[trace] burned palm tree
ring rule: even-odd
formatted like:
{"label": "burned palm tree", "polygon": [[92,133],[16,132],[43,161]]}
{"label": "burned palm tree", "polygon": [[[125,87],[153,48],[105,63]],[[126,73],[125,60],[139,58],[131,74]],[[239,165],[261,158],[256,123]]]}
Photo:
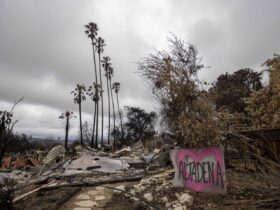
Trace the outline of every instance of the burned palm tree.
{"label": "burned palm tree", "polygon": [[76,116],[72,113],[74,112],[66,111],[62,113],[59,117],[59,119],[66,119],[65,132],[65,150],[67,150],[68,140],[68,136],[70,125],[69,120],[70,122],[71,117],[72,118]]}
{"label": "burned palm tree", "polygon": [[111,112],[110,107],[110,96],[109,79],[109,69],[111,68],[111,64],[110,62],[111,58],[108,56],[104,57],[103,56],[102,65],[103,69],[104,67],[105,74],[107,85],[108,104],[108,144],[110,144],[110,116]]}
{"label": "burned palm tree", "polygon": [[[94,82],[92,86],[89,86],[87,93],[92,100],[93,100],[95,104],[98,104],[98,102],[100,99],[100,85]],[[97,150],[98,146],[98,120],[97,116],[99,115],[94,115],[93,130],[93,132],[91,142],[91,147],[93,147],[94,146]],[[95,130],[95,142],[94,139],[94,128]],[[98,114],[98,109],[96,109],[96,110]],[[97,108],[99,107],[97,106],[96,106]]]}
{"label": "burned palm tree", "polygon": [[97,84],[97,75],[96,60],[95,53],[96,39],[98,28],[96,23],[91,22],[87,25],[85,25],[86,30],[85,31],[86,35],[91,39],[91,41],[93,52],[94,68],[95,77],[95,81]]}
{"label": "burned palm tree", "polygon": [[85,93],[86,89],[84,85],[83,84],[81,85],[77,84],[76,88],[72,91],[71,90],[71,94],[74,94],[74,103],[78,104],[79,108],[79,115],[80,131],[80,141],[81,145],[84,145],[83,137],[82,120],[82,100],[83,102],[86,98]]}
{"label": "burned palm tree", "polygon": [[[96,85],[98,82],[97,75],[96,58],[95,54],[96,40],[98,28],[96,23],[91,22],[87,25],[85,25],[86,30],[85,31],[86,34],[91,41],[93,54],[94,67],[95,81]],[[93,135],[94,137],[95,126],[96,118],[98,118],[98,101],[95,101],[94,106],[93,123]],[[93,136],[92,138],[94,138]],[[92,140],[93,142],[93,139]]]}
{"label": "burned palm tree", "polygon": [[97,52],[98,54],[99,72],[100,93],[101,99],[101,144],[103,147],[103,142],[104,118],[104,112],[103,95],[103,88],[102,84],[101,67],[101,55],[104,51],[104,47],[106,46],[104,39],[103,40],[100,36],[97,40],[96,45]]}
{"label": "burned palm tree", "polygon": [[124,140],[123,131],[122,117],[119,105],[119,102],[118,93],[120,89],[120,83],[118,82],[114,82],[113,85],[113,89],[115,90],[117,102],[118,109],[120,121],[121,131],[121,136],[122,144]]}
{"label": "burned palm tree", "polygon": [[[113,67],[110,66],[108,70],[108,75],[110,90],[112,104],[113,112],[113,131],[117,130],[116,129],[115,122],[116,119],[115,114],[115,110],[114,101],[112,87],[112,80],[113,74],[114,72]],[[116,147],[115,149],[116,146],[116,136],[114,133],[113,138],[113,147],[115,151]]]}

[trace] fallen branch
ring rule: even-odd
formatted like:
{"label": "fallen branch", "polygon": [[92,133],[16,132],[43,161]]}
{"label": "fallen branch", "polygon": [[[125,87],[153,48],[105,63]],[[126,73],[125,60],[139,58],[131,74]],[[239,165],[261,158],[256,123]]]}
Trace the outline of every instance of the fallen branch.
{"label": "fallen branch", "polygon": [[53,181],[49,183],[41,186],[32,190],[17,197],[13,199],[12,203],[19,202],[17,201],[21,200],[27,196],[33,193],[38,191],[42,188],[50,184],[54,183],[54,181]]}
{"label": "fallen branch", "polygon": [[110,184],[122,182],[128,182],[139,181],[144,177],[138,176],[134,177],[118,178],[116,179],[102,180],[90,182],[91,181],[84,181],[80,183],[70,183],[53,186],[47,186],[40,188],[40,191],[48,191],[56,189],[63,187],[90,187],[102,185],[106,184]]}

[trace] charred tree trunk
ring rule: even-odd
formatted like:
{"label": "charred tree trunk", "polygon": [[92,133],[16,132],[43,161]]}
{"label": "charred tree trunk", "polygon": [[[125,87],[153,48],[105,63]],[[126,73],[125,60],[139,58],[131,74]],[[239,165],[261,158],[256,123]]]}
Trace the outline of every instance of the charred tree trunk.
{"label": "charred tree trunk", "polygon": [[114,133],[113,138],[113,147],[114,151],[116,149],[116,145],[115,132],[115,111],[114,102],[112,90],[111,79],[110,80],[110,90],[112,103],[113,113],[113,132],[114,130],[113,135]]}
{"label": "charred tree trunk", "polygon": [[67,150],[68,144],[68,138],[69,124],[69,116],[66,116],[66,120],[65,135],[65,150]]}
{"label": "charred tree trunk", "polygon": [[79,114],[80,128],[80,141],[81,145],[84,145],[83,137],[82,124],[82,120],[81,105],[82,102],[81,97],[81,93],[79,90]]}

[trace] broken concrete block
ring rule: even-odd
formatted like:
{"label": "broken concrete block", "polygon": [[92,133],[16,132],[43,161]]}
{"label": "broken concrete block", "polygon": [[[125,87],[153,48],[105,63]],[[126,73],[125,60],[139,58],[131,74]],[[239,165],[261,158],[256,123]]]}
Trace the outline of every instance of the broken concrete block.
{"label": "broken concrete block", "polygon": [[148,201],[152,201],[153,200],[153,196],[152,193],[146,193],[145,195],[144,193],[144,198],[148,200]]}
{"label": "broken concrete block", "polygon": [[165,204],[166,208],[172,207],[171,206],[172,204],[171,203],[167,203]]}
{"label": "broken concrete block", "polygon": [[188,204],[190,206],[194,205],[193,204],[193,200],[194,200],[193,196],[192,196],[187,193],[185,193],[181,195],[179,199],[179,200],[181,204]]}
{"label": "broken concrete block", "polygon": [[168,203],[168,198],[169,197],[165,196],[162,198],[161,199],[164,203]]}

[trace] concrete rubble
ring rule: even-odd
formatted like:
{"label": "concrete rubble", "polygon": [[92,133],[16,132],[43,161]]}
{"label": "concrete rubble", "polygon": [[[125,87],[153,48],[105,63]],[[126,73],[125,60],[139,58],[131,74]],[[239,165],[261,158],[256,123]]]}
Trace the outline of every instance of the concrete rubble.
{"label": "concrete rubble", "polygon": [[[243,174],[247,181],[241,186],[240,181],[235,181],[240,175],[238,171],[231,170],[228,175],[230,188],[228,197],[224,197],[207,194],[199,194],[182,187],[175,187],[173,183],[174,174],[174,170],[169,159],[169,152],[175,145],[164,145],[160,147],[151,149],[146,149],[141,142],[137,142],[134,146],[129,147],[125,147],[115,152],[109,151],[99,151],[86,147],[77,146],[75,155],[65,152],[63,147],[57,147],[47,153],[40,152],[40,160],[36,158],[36,164],[28,167],[14,168],[5,166],[0,169],[0,177],[1,197],[0,202],[7,206],[12,204],[14,209],[21,209],[36,210],[35,206],[39,206],[43,209],[83,210],[102,209],[156,209],[177,210],[200,209],[214,209],[229,201],[228,207],[236,197],[244,199],[251,193],[254,197],[263,195],[262,192],[255,189],[249,193],[242,191],[242,186],[248,185],[249,182],[255,183],[255,178],[251,179],[250,175],[246,176]],[[279,186],[275,184],[270,189],[279,193]],[[253,193],[258,191],[258,195]],[[224,199],[222,204],[220,199]],[[56,150],[60,152],[53,152]],[[233,193],[231,189],[235,190]]]}
{"label": "concrete rubble", "polygon": [[[0,183],[4,184],[8,182],[7,180],[13,180],[14,184],[15,193],[13,193],[15,207],[25,204],[30,197],[36,204],[36,199],[41,200],[38,196],[42,194],[46,200],[48,192],[55,192],[59,194],[64,188],[79,189],[79,185],[90,189],[77,194],[71,201],[72,209],[91,209],[95,207],[100,208],[107,205],[110,199],[124,199],[131,205],[144,205],[146,209],[150,208],[148,203],[156,205],[159,209],[165,208],[170,209],[178,208],[186,209],[185,207],[192,205],[193,199],[190,195],[182,193],[180,197],[176,198],[167,194],[163,196],[160,195],[172,188],[172,171],[168,158],[169,150],[162,148],[156,148],[152,150],[146,149],[140,141],[131,147],[125,147],[115,152],[107,151],[99,151],[86,147],[76,146],[74,155],[68,155],[62,146],[56,146],[47,153],[39,152],[40,158],[34,159],[34,164],[27,168],[23,167],[19,170],[15,168],[9,169],[7,160],[5,163],[6,173],[0,173]],[[110,195],[105,193],[106,189],[111,191]],[[43,199],[40,205],[47,201]],[[110,187],[108,189],[101,186]],[[62,206],[67,204],[66,200],[63,205]]]}

